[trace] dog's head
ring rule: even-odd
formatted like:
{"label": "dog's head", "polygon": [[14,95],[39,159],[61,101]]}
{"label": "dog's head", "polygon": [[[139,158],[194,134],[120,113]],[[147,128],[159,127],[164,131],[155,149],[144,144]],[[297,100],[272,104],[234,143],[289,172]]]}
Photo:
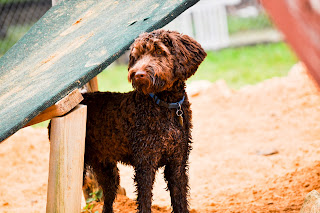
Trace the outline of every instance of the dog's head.
{"label": "dog's head", "polygon": [[184,81],[194,74],[200,64],[206,56],[206,54],[200,44],[190,37],[174,31],[158,30],[152,31],[154,32],[141,34],[132,45],[130,49],[130,55],[128,71],[128,79],[132,84],[134,88],[146,94],[151,93],[155,93],[170,89],[175,81],[182,80]]}

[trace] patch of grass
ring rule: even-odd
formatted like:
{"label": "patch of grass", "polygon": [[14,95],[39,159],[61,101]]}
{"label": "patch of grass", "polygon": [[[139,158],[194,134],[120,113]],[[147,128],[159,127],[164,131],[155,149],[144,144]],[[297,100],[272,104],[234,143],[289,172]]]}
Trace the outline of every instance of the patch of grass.
{"label": "patch of grass", "polygon": [[223,78],[231,88],[237,89],[248,84],[254,84],[267,79],[278,76],[285,76],[293,65],[297,62],[297,58],[285,43],[277,43],[273,44],[250,46],[231,49],[226,49],[216,52],[208,52],[208,56],[200,66],[197,73],[188,81],[199,80],[208,80],[212,82]]}
{"label": "patch of grass", "polygon": [[236,16],[228,16],[228,29],[230,34],[233,34],[238,32],[252,30],[256,30],[273,27],[273,26],[267,15],[263,13],[261,13],[256,17],[252,17],[244,18]]}
{"label": "patch of grass", "polygon": [[[220,79],[224,79],[230,87],[237,89],[247,84],[254,84],[269,78],[277,76],[283,76],[287,74],[289,70],[297,61],[296,57],[285,43],[277,43],[273,44],[264,44],[253,46],[249,46],[237,48],[229,48],[214,52],[212,51],[208,52],[208,56],[200,66],[196,74],[187,81],[190,82],[196,80],[208,80],[212,82],[216,81]],[[115,91],[124,92],[132,90],[131,84],[128,83],[127,78],[127,65],[122,65],[120,66],[113,66],[109,67],[98,76],[99,90],[104,91]]]}
{"label": "patch of grass", "polygon": [[33,125],[32,126],[32,127],[37,128],[47,128],[49,123],[49,120],[43,122]]}
{"label": "patch of grass", "polygon": [[[103,194],[102,190],[100,190],[102,189],[98,190],[94,192],[89,194],[91,197],[86,200],[86,205],[82,211],[80,212],[87,213],[93,213],[93,212],[93,210],[96,204],[101,201]],[[95,211],[94,213],[98,213],[98,211]]]}
{"label": "patch of grass", "polygon": [[128,73],[127,69],[127,65],[112,65],[108,67],[108,68],[98,75],[98,82],[99,90],[102,91],[126,92],[132,90],[132,85],[128,82],[127,77],[127,73]]}

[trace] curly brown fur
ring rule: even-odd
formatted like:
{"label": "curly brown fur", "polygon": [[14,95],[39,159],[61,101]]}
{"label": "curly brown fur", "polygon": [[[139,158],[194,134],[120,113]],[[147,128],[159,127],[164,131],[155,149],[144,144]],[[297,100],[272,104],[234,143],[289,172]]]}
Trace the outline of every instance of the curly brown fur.
{"label": "curly brown fur", "polygon": [[[165,166],[164,175],[170,191],[173,212],[178,213],[189,212],[187,199],[188,187],[187,165],[191,142],[191,114],[190,105],[185,90],[185,81],[196,72],[199,65],[205,57],[206,53],[197,42],[188,36],[176,32],[161,30],[157,30],[150,33],[145,33],[139,36],[132,45],[128,70],[128,79],[136,90],[128,93],[122,93],[100,92],[84,94],[83,104],[87,105],[88,112],[86,136],[85,165],[93,170],[97,180],[104,192],[104,205],[103,212],[108,213],[113,212],[112,206],[119,184],[119,172],[117,166],[117,161],[133,166],[135,171],[135,181],[138,195],[137,200],[139,213],[151,213],[152,191],[155,175],[159,167]],[[148,93],[154,93],[162,100],[169,103],[180,101],[184,95],[186,98],[182,105],[183,117],[183,127],[179,122],[175,109],[171,109],[157,105]]]}

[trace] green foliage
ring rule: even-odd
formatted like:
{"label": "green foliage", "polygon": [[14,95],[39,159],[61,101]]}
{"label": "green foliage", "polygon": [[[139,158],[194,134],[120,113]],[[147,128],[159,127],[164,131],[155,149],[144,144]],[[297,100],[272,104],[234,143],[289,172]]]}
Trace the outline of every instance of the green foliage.
{"label": "green foliage", "polygon": [[92,198],[88,198],[86,202],[86,203],[90,203],[94,201],[99,202],[101,201],[103,194],[103,192],[100,188],[99,190],[97,190],[94,192],[89,194],[91,197]]}
{"label": "green foliage", "polygon": [[[95,207],[96,203],[101,201],[103,194],[102,190],[100,189],[94,192],[89,194],[91,197],[86,200],[86,205],[83,209],[82,212],[88,213],[92,213],[93,208]],[[96,211],[93,213],[98,213],[98,211]]]}
{"label": "green foliage", "polygon": [[230,34],[232,34],[243,31],[253,30],[257,30],[266,28],[270,28],[273,26],[267,15],[263,13],[261,13],[256,17],[252,17],[244,18],[236,16],[228,16],[228,29]]}

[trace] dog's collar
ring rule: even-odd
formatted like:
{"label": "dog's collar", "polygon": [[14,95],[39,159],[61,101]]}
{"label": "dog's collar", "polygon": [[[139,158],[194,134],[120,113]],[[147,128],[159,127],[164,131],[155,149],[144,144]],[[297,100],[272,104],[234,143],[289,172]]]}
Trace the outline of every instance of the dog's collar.
{"label": "dog's collar", "polygon": [[179,120],[181,126],[183,126],[183,112],[181,106],[183,103],[185,99],[185,95],[179,102],[173,103],[168,103],[159,99],[155,94],[151,93],[149,93],[150,96],[156,103],[157,104],[161,106],[164,106],[170,109],[176,109],[176,114]]}
{"label": "dog's collar", "polygon": [[164,106],[170,109],[181,109],[181,105],[182,105],[185,99],[185,96],[183,96],[183,97],[179,102],[173,103],[168,103],[159,99],[155,94],[151,93],[149,93],[150,96],[156,103],[157,104],[161,106]]}

